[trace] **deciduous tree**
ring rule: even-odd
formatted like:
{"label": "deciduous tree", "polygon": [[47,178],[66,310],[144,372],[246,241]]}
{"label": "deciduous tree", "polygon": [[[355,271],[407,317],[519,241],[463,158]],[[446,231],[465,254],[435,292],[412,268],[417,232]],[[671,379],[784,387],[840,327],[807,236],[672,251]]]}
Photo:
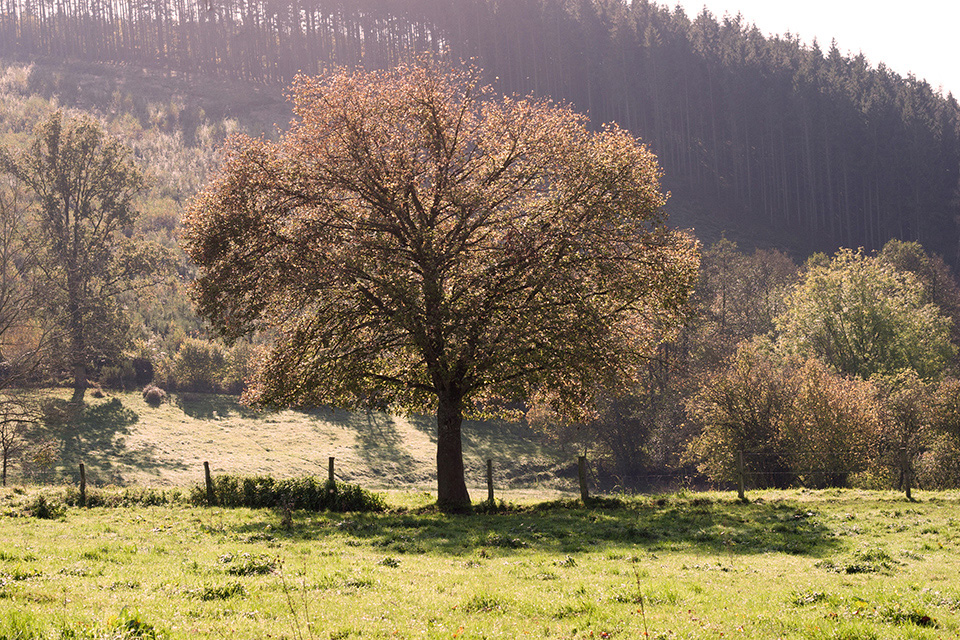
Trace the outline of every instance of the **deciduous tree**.
{"label": "deciduous tree", "polygon": [[797,481],[809,487],[846,486],[850,475],[863,470],[883,452],[883,434],[876,388],[868,381],[839,375],[814,358],[803,361],[781,357],[765,339],[742,342],[726,369],[706,376],[697,392],[688,403],[689,415],[704,425],[701,435],[689,444],[688,458],[699,463],[700,470],[712,479],[729,481],[735,477],[737,451],[743,452],[746,471],[757,485],[786,486]]}
{"label": "deciduous tree", "polygon": [[155,283],[153,277],[164,272],[166,252],[156,246],[136,241],[122,232],[131,230],[137,215],[135,200],[145,180],[127,148],[106,134],[95,120],[87,116],[69,117],[58,111],[39,124],[28,147],[22,151],[0,148],[0,171],[16,178],[33,196],[33,235],[31,242],[36,276],[44,286],[44,306],[62,327],[65,351],[73,377],[74,402],[81,403],[87,384],[88,369],[97,361],[119,354],[126,322],[118,301],[119,294]]}
{"label": "deciduous tree", "polygon": [[731,481],[736,478],[738,455],[742,457],[747,472],[756,486],[789,486],[793,479],[789,464],[789,452],[785,442],[787,426],[792,417],[791,403],[797,392],[797,385],[792,372],[774,353],[771,345],[762,339],[742,342],[725,370],[706,376],[697,393],[688,402],[688,413],[703,426],[703,433],[688,445],[687,460],[699,462],[699,470],[714,481]]}
{"label": "deciduous tree", "polygon": [[27,453],[36,442],[31,431],[38,419],[39,412],[33,397],[25,391],[37,378],[48,334],[40,318],[38,295],[25,268],[31,255],[24,239],[25,212],[16,184],[4,179],[0,184],[0,462],[0,481],[6,486],[9,465]]}
{"label": "deciduous tree", "polygon": [[810,261],[800,283],[788,299],[788,310],[777,319],[782,346],[789,351],[820,358],[840,373],[867,379],[876,374],[889,375],[908,369],[925,378],[939,375],[955,351],[950,341],[951,322],[936,305],[928,303],[922,284],[912,273],[897,270],[885,261],[845,249],[829,260]]}
{"label": "deciduous tree", "polygon": [[906,242],[894,239],[887,242],[877,256],[879,260],[888,264],[900,271],[911,272],[918,280],[924,293],[923,302],[937,305],[941,313],[952,320],[951,334],[954,345],[960,345],[960,285],[951,269],[940,256],[928,254],[919,242]]}
{"label": "deciduous tree", "polygon": [[438,503],[449,510],[469,507],[461,448],[462,416],[549,389],[558,409],[570,413],[584,410],[596,390],[628,384],[651,347],[677,326],[696,275],[697,251],[691,238],[664,228],[658,165],[653,155],[630,135],[614,127],[590,134],[581,115],[543,100],[496,97],[477,83],[475,72],[453,72],[429,65],[409,65],[387,72],[338,72],[322,78],[299,77],[293,87],[296,121],[278,143],[239,137],[229,145],[220,175],[194,201],[185,220],[186,249],[201,269],[195,292],[199,311],[230,338],[269,326],[278,336],[247,399],[260,404],[334,404],[342,406],[394,406],[437,411]]}
{"label": "deciduous tree", "polygon": [[864,471],[879,454],[881,430],[880,416],[881,410],[874,385],[858,378],[838,375],[817,359],[809,359],[793,371],[795,395],[789,400],[790,418],[786,424],[784,447],[796,476],[804,486],[821,487],[846,487],[851,475]]}

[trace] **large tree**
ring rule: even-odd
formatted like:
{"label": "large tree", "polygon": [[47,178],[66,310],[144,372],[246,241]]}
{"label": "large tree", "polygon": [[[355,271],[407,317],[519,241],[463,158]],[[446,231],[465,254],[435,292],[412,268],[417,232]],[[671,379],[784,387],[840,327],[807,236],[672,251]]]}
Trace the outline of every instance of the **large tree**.
{"label": "large tree", "polygon": [[424,63],[382,72],[337,72],[321,78],[300,77],[293,86],[296,121],[277,143],[241,137],[230,142],[220,174],[194,201],[185,219],[185,247],[200,269],[195,291],[199,311],[229,338],[267,327],[277,336],[247,397],[260,404],[402,407],[437,411],[438,504],[450,510],[469,508],[461,445],[461,422],[466,413],[548,392],[558,408],[570,412],[587,407],[596,390],[630,383],[652,346],[678,325],[697,272],[697,253],[692,239],[664,228],[656,158],[630,135],[614,127],[591,134],[582,116],[543,100],[495,97],[470,71],[455,72]]}
{"label": "large tree", "polygon": [[14,177],[32,197],[32,234],[29,240],[35,276],[44,288],[43,305],[62,327],[63,352],[73,376],[74,402],[82,402],[90,367],[119,354],[126,325],[119,295],[153,283],[164,270],[166,252],[154,245],[137,241],[128,235],[138,214],[134,202],[144,183],[143,174],[123,144],[105,133],[97,121],[87,116],[69,117],[58,111],[37,125],[31,143],[23,150],[0,148],[0,171]]}
{"label": "large tree", "polygon": [[811,258],[800,282],[788,298],[786,311],[777,318],[781,346],[788,351],[823,360],[839,373],[867,379],[875,375],[892,375],[907,369],[914,370],[922,379],[939,376],[956,351],[950,340],[951,322],[936,305],[928,302],[922,283],[910,272],[897,270],[885,259],[843,249],[830,260],[821,255]]}

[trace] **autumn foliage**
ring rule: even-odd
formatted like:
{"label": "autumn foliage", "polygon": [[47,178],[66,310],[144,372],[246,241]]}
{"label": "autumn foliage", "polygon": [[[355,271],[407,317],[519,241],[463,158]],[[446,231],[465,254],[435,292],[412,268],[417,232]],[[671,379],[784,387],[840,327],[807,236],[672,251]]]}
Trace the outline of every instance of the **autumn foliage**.
{"label": "autumn foliage", "polygon": [[474,71],[450,71],[426,63],[383,72],[339,72],[323,77],[299,77],[292,88],[296,121],[277,143],[241,137],[231,140],[220,175],[197,197],[185,220],[186,247],[201,270],[196,289],[197,308],[228,338],[267,328],[277,336],[247,397],[258,404],[399,407],[437,411],[439,502],[454,509],[470,504],[463,477],[460,426],[465,413],[488,410],[546,391],[559,412],[584,412],[599,389],[621,387],[641,371],[645,356],[680,324],[699,263],[693,240],[664,228],[657,159],[627,132],[613,127],[590,133],[582,116],[544,100],[498,97],[477,82]]}

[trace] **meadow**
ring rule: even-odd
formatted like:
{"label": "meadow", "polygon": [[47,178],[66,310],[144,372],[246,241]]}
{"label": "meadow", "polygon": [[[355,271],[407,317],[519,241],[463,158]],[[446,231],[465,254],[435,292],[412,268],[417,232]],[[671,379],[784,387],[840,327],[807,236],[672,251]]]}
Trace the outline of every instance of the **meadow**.
{"label": "meadow", "polygon": [[[912,502],[899,493],[851,490],[748,492],[749,502],[739,502],[735,493],[681,491],[656,495],[598,497],[585,506],[576,499],[575,454],[546,448],[535,434],[516,425],[477,422],[465,425],[465,455],[473,500],[485,499],[484,461],[494,457],[497,505],[480,504],[473,515],[442,515],[433,506],[434,439],[429,418],[332,411],[254,413],[229,397],[181,395],[153,409],[137,393],[92,399],[83,415],[63,426],[61,456],[39,485],[14,475],[11,486],[0,490],[0,640],[162,638],[317,638],[802,638],[825,639],[952,638],[960,635],[960,492],[916,492]],[[190,486],[203,480],[202,462],[209,460],[215,474],[325,477],[328,456],[336,456],[337,479],[381,491],[387,508],[380,513],[338,513],[196,506]],[[77,470],[82,461],[87,469],[88,507],[78,507]]]}
{"label": "meadow", "polygon": [[729,493],[685,493],[600,498],[585,507],[573,498],[525,501],[478,509],[474,515],[444,515],[433,509],[428,492],[388,493],[386,511],[379,513],[316,513],[189,506],[180,490],[95,490],[118,506],[87,508],[71,506],[69,489],[49,488],[3,489],[0,506],[0,638],[401,638],[792,638],[837,639],[952,638],[960,635],[960,493],[919,492],[912,503],[895,493],[852,490],[753,492],[745,504]]}

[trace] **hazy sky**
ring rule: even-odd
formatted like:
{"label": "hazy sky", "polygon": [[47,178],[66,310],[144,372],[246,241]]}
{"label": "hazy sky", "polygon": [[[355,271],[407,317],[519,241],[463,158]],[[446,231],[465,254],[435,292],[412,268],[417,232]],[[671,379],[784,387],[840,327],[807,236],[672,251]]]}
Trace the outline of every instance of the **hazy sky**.
{"label": "hazy sky", "polygon": [[748,23],[754,23],[766,35],[792,32],[809,44],[816,37],[825,53],[834,38],[843,53],[863,53],[874,68],[880,62],[901,75],[911,73],[929,82],[935,89],[942,86],[945,95],[949,90],[960,99],[960,3],[956,0],[914,0],[905,3],[886,0],[658,0],[658,4],[667,4],[672,7],[679,3],[690,18],[697,16],[705,5],[719,20],[726,13],[733,15],[741,12]]}

